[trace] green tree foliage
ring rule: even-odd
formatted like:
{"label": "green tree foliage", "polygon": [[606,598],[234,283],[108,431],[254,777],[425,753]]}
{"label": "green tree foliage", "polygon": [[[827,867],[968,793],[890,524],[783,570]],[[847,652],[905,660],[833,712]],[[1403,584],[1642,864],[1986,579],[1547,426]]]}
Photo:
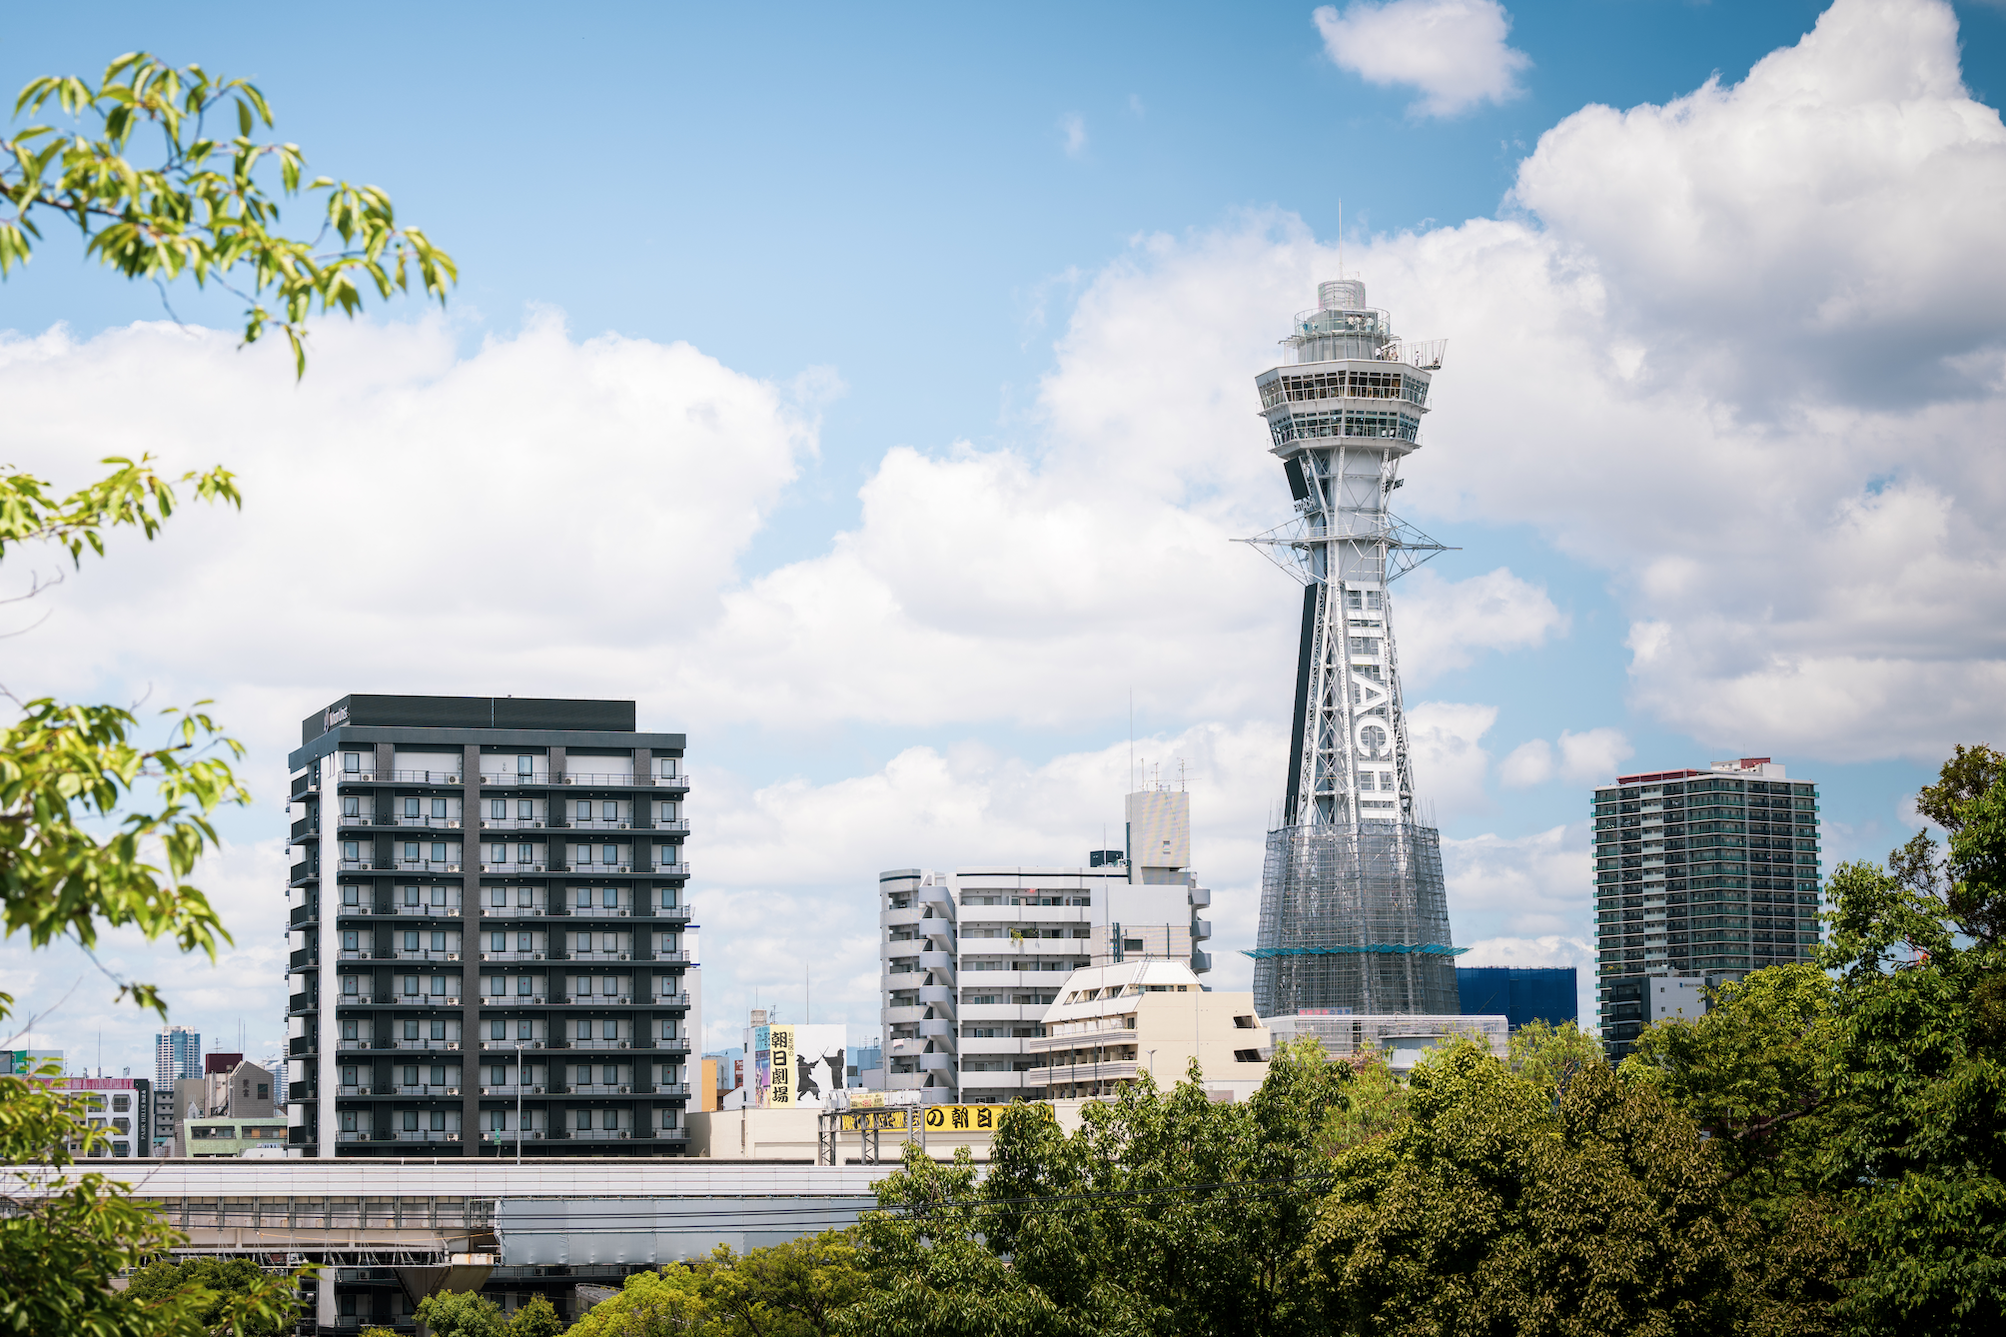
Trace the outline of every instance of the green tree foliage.
{"label": "green tree foliage", "polygon": [[415,1312],[415,1317],[437,1337],[508,1337],[509,1320],[497,1304],[476,1291],[454,1292],[448,1290],[433,1293],[421,1300]]}
{"label": "green tree foliage", "polygon": [[1480,1046],[1463,1042],[1417,1067],[1410,1079],[1409,1118],[1395,1133],[1346,1149],[1335,1162],[1337,1179],[1292,1281],[1304,1304],[1322,1311],[1307,1330],[1352,1333],[1482,1333],[1543,1334],[1817,1332],[1819,1300],[1773,1266],[1759,1227],[1726,1191],[1727,1173],[1698,1132],[1651,1084],[1625,1084],[1602,1062],[1586,1062],[1559,1087],[1515,1073]]}
{"label": "green tree foliage", "polygon": [[697,1274],[685,1267],[673,1265],[661,1270],[633,1274],[627,1278],[620,1293],[593,1306],[570,1327],[567,1337],[707,1337],[713,1331],[709,1322],[710,1310],[700,1295]]}
{"label": "green tree foliage", "polygon": [[565,1325],[556,1310],[544,1295],[536,1295],[527,1304],[520,1306],[510,1320],[508,1329],[509,1337],[559,1337],[565,1330]]}
{"label": "green tree foliage", "polygon": [[740,1254],[721,1244],[708,1259],[629,1277],[621,1293],[592,1307],[569,1331],[572,1337],[668,1337],[671,1333],[693,1337],[820,1337],[834,1331],[835,1316],[862,1295],[865,1281],[856,1261],[857,1250],[849,1232],[833,1230]]}
{"label": "green tree foliage", "polygon": [[[976,1170],[966,1148],[959,1148],[952,1164],[936,1163],[909,1143],[902,1169],[876,1186],[881,1212],[867,1214],[858,1228],[861,1263],[868,1279],[865,1298],[840,1314],[835,1331],[860,1337],[951,1337],[1040,1337],[1077,1332],[1078,1328],[1040,1288],[1030,1283],[985,1241],[983,1229],[992,1216],[977,1184]],[[1021,1106],[1004,1112],[998,1141],[1013,1124],[1035,1116]]]}
{"label": "green tree foliage", "polygon": [[1558,1025],[1535,1019],[1511,1032],[1508,1041],[1508,1063],[1513,1070],[1542,1088],[1558,1094],[1583,1069],[1606,1061],[1598,1037],[1584,1032],[1572,1020]]}
{"label": "green tree foliage", "polygon": [[[197,1258],[178,1262],[163,1259],[152,1262],[132,1277],[126,1294],[144,1303],[157,1304],[194,1294],[194,1287],[208,1293],[210,1299],[193,1314],[206,1331],[226,1324],[235,1307],[248,1298],[268,1294],[272,1284],[255,1262],[247,1259]],[[274,1337],[291,1331],[293,1324],[289,1305],[286,1311],[236,1325],[246,1337]]]}
{"label": "green tree foliage", "polygon": [[[322,224],[313,238],[289,237],[280,228],[280,204],[259,181],[260,169],[269,162],[284,198],[299,194],[306,160],[297,144],[255,142],[253,132],[274,122],[261,90],[246,81],[213,76],[196,64],[178,70],[137,51],[113,60],[99,81],[53,76],[31,80],[17,99],[15,115],[60,112],[71,128],[36,123],[0,141],[0,190],[13,216],[0,220],[0,277],[30,258],[43,218],[58,219],[85,238],[87,252],[128,278],[161,281],[189,275],[200,286],[214,281],[246,302],[244,340],[256,341],[275,318],[266,301],[279,305],[278,323],[292,346],[297,373],[305,371],[305,320],[315,307],[352,314],[364,304],[362,280],[384,298],[408,290],[414,270],[423,291],[444,303],[446,284],[457,279],[454,262],[417,228],[398,226],[389,196],[380,189],[317,177],[304,188],[325,194]],[[158,139],[158,154],[141,163],[128,156],[135,134]]]}
{"label": "green tree foliage", "polygon": [[86,1157],[107,1135],[85,1127],[79,1101],[21,1076],[0,1076],[0,1190],[9,1208],[0,1218],[0,1334],[17,1337],[72,1333],[85,1337],[205,1337],[213,1333],[252,1335],[289,1329],[293,1302],[288,1282],[255,1273],[179,1273],[188,1284],[164,1287],[157,1271],[147,1283],[119,1292],[111,1284],[120,1273],[142,1265],[181,1240],[149,1205],[134,1199],[128,1187],[94,1172],[78,1173],[69,1147],[73,1142]]}
{"label": "green tree foliage", "polygon": [[[133,55],[115,60],[96,84],[77,78],[38,78],[23,90],[14,112],[60,111],[73,129],[31,124],[0,140],[0,277],[27,260],[46,218],[76,228],[90,253],[130,279],[216,281],[246,300],[244,341],[255,341],[276,318],[305,370],[305,321],[313,309],[359,310],[358,276],[384,297],[409,289],[413,270],[423,291],[442,299],[455,267],[419,230],[399,227],[383,191],[320,179],[305,188],[328,194],[320,237],[304,241],[279,231],[279,207],[257,178],[269,161],[285,196],[300,191],[303,158],[296,145],[253,143],[253,128],[273,122],[263,95],[251,85]],[[166,711],[167,729],[151,738],[132,709],[17,697],[0,687],[17,708],[0,737],[0,925],[38,949],[64,937],[90,951],[101,927],[129,927],[211,957],[228,936],[205,896],[186,879],[217,838],[209,819],[219,806],[247,800],[228,763],[243,752],[205,713]],[[292,1312],[291,1286],[279,1279],[173,1268],[136,1290],[114,1291],[112,1279],[182,1242],[127,1186],[75,1166],[105,1139],[85,1126],[77,1103],[11,1074],[0,1083],[0,1334],[166,1335],[276,1332]],[[106,531],[128,526],[151,540],[175,509],[177,485],[205,501],[241,504],[232,475],[220,468],[169,479],[144,459],[112,458],[106,475],[72,492],[9,467],[0,467],[0,558],[27,543],[57,550],[79,565],[86,550],[103,557]],[[157,161],[137,163],[126,154],[138,132],[160,136]],[[156,986],[134,981],[119,991],[166,1017]],[[226,142],[209,134],[208,118],[234,112],[238,134]],[[10,1015],[14,998],[0,992],[0,1020]]]}
{"label": "green tree foliage", "polygon": [[1833,1178],[1848,1187],[1851,1228],[1865,1255],[1845,1310],[1861,1332],[1990,1333],[2006,1328],[2006,994],[2006,949],[1999,937],[2006,915],[2006,758],[1983,746],[1959,749],[1920,797],[1919,808],[1950,835],[1946,858],[1926,832],[1892,854],[1887,866],[1843,864],[1830,879],[1832,933],[1819,963],[1839,978],[1832,1006],[1832,1099],[1844,1113],[1831,1121]]}
{"label": "green tree foliage", "polygon": [[1297,1330],[1300,1296],[1284,1283],[1290,1258],[1307,1237],[1329,1164],[1316,1144],[1353,1075],[1311,1044],[1278,1053],[1263,1088],[1247,1103],[1214,1103],[1196,1074],[1166,1093],[1145,1076],[1111,1100],[1085,1106],[1082,1127],[1068,1136],[1035,1106],[1013,1106],[1001,1115],[989,1172],[978,1189],[966,1158],[947,1167],[909,1151],[904,1169],[879,1186],[880,1211],[858,1227],[871,1286],[863,1302],[843,1315],[839,1330],[858,1333],[1277,1333]]}

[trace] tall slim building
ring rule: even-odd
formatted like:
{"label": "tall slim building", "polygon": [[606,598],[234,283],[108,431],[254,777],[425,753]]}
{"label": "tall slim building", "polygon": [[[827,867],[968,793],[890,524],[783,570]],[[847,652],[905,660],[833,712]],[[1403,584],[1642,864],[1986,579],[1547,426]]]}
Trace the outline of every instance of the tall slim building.
{"label": "tall slim building", "polygon": [[1280,364],[1255,378],[1264,417],[1294,500],[1295,519],[1257,539],[1304,588],[1287,783],[1279,827],[1268,834],[1255,951],[1254,996],[1264,1018],[1329,1007],[1373,1014],[1457,1014],[1459,1007],[1438,835],[1418,814],[1399,680],[1389,583],[1442,548],[1397,519],[1386,509],[1405,457],[1417,450],[1433,371],[1440,369],[1441,343],[1406,345],[1395,337],[1387,312],[1369,307],[1362,281],[1343,279],[1319,284],[1317,309],[1298,313]]}
{"label": "tall slim building", "polygon": [[302,853],[290,874],[289,1138],[297,1155],[513,1155],[678,1155],[686,1145],[687,1062],[700,1011],[695,927],[687,897],[684,734],[636,732],[633,701],[351,695],[306,719],[302,747],[291,755],[292,842]]}
{"label": "tall slim building", "polygon": [[890,1090],[919,1089],[925,1102],[983,1104],[1042,1098],[1045,1087],[1031,1072],[1045,1062],[1030,1043],[1043,1035],[1042,1019],[1070,972],[1087,966],[1146,960],[1174,960],[1201,975],[1211,969],[1211,957],[1197,945],[1210,938],[1211,924],[1197,915],[1211,900],[1191,870],[1189,794],[1152,788],[1126,796],[1126,849],[1091,851],[1086,867],[976,866],[945,872],[914,868],[885,871],[879,881],[884,1084]]}
{"label": "tall slim building", "polygon": [[160,1031],[156,1037],[154,1090],[171,1090],[174,1082],[183,1078],[200,1077],[203,1071],[203,1058],[200,1032],[178,1025]]}
{"label": "tall slim building", "polygon": [[1784,767],[1760,756],[1715,763],[1708,770],[1686,769],[1626,775],[1594,791],[1598,948],[1598,1007],[1602,1038],[1614,1060],[1629,1053],[1643,1027],[1669,1015],[1693,1015],[1704,1008],[1702,989],[1767,966],[1807,961],[1819,938],[1819,838],[1817,785],[1787,778]]}

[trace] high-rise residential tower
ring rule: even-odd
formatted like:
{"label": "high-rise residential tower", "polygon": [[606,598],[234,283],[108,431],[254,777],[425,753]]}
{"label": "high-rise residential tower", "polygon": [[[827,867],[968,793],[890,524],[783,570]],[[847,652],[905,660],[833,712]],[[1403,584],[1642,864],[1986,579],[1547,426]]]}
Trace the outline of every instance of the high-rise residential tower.
{"label": "high-rise residential tower", "polygon": [[1302,1008],[1341,1008],[1363,1013],[1455,1014],[1459,1010],[1438,836],[1417,811],[1396,655],[1389,582],[1442,549],[1386,509],[1405,458],[1418,449],[1431,378],[1441,361],[1441,343],[1409,345],[1395,338],[1387,312],[1369,307],[1362,281],[1343,279],[1319,284],[1317,309],[1297,314],[1282,363],[1255,378],[1264,418],[1294,499],[1295,519],[1256,539],[1304,588],[1288,774],[1279,827],[1268,833],[1255,957],[1254,996],[1261,1016],[1288,1015]]}
{"label": "high-rise residential tower", "polygon": [[183,1078],[200,1077],[203,1071],[203,1058],[200,1032],[176,1024],[161,1031],[156,1035],[154,1090],[171,1090],[174,1082]]}
{"label": "high-rise residential tower", "polygon": [[1199,976],[1211,969],[1211,957],[1197,945],[1210,938],[1210,923],[1197,915],[1211,900],[1191,870],[1189,794],[1155,787],[1126,796],[1126,848],[1092,851],[1086,867],[976,866],[949,872],[910,868],[879,875],[884,1083],[891,1090],[917,1089],[926,1103],[989,1104],[1042,1096],[1046,1088],[1033,1070],[1045,1064],[1032,1042],[1043,1036],[1042,1018],[1072,971],[1090,966],[1156,960],[1177,961]]}
{"label": "high-rise residential tower", "polygon": [[687,1060],[700,1016],[694,928],[687,896],[684,734],[636,732],[633,701],[350,695],[305,720],[302,747],[291,755],[292,842],[303,854],[291,870],[290,1145],[301,1155],[545,1155],[676,1155],[686,1146]]}
{"label": "high-rise residential tower", "polygon": [[1627,1055],[1644,1026],[1668,1016],[1694,1015],[1704,1009],[1703,989],[1767,966],[1806,961],[1819,940],[1819,834],[1817,785],[1787,778],[1783,766],[1759,756],[1715,763],[1708,770],[1684,769],[1626,775],[1595,790],[1598,1009],[1602,1038],[1613,1060]]}

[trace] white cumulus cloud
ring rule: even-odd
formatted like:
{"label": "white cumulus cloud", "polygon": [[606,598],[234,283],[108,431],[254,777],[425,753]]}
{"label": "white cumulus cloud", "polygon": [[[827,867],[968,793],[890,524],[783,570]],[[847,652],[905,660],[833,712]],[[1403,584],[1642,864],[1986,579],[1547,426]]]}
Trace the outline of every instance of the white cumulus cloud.
{"label": "white cumulus cloud", "polygon": [[1607,726],[1579,732],[1563,731],[1554,744],[1538,738],[1517,746],[1499,765],[1500,781],[1513,788],[1527,788],[1557,778],[1579,785],[1612,781],[1620,763],[1635,753],[1623,731]]}
{"label": "white cumulus cloud", "polygon": [[1532,64],[1529,56],[1507,44],[1511,18],[1498,0],[1355,0],[1341,11],[1334,6],[1318,7],[1313,16],[1331,62],[1378,86],[1407,85],[1424,94],[1409,110],[1412,115],[1447,117],[1484,102],[1501,103],[1523,94],[1518,75]]}

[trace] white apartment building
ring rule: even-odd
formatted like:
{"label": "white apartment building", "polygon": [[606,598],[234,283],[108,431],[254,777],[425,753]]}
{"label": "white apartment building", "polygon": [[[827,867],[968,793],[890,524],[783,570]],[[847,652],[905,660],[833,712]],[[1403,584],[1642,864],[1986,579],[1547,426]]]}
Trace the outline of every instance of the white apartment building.
{"label": "white apartment building", "polygon": [[1175,960],[1201,975],[1212,962],[1199,945],[1210,938],[1210,922],[1197,916],[1211,901],[1190,870],[1189,794],[1180,791],[1149,789],[1125,797],[1126,848],[1093,851],[1086,867],[972,866],[950,872],[913,868],[890,870],[879,875],[884,1085],[890,1090],[920,1089],[928,1103],[999,1103],[1044,1097],[1044,1084],[1025,1075],[1045,1062],[1029,1043],[1044,1035],[1043,1019],[1073,970],[1134,960]]}

